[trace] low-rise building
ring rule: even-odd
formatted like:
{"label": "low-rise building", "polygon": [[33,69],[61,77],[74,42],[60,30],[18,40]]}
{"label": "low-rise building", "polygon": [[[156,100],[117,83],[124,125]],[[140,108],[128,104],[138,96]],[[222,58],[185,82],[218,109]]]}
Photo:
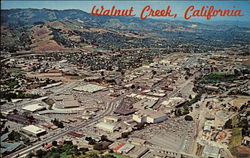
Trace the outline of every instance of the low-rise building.
{"label": "low-rise building", "polygon": [[111,123],[118,122],[119,118],[118,118],[114,116],[105,116],[104,118],[104,122],[107,123]]}
{"label": "low-rise building", "polygon": [[37,104],[32,104],[22,107],[22,111],[23,110],[32,112],[39,111],[47,108],[39,103],[35,103]]}
{"label": "low-rise building", "polygon": [[202,153],[202,157],[207,158],[220,158],[220,148],[215,146],[207,145],[204,147],[204,149]]}
{"label": "low-rise building", "polygon": [[136,147],[132,149],[128,154],[128,156],[135,158],[139,158],[143,156],[143,155],[149,151],[149,149],[147,147],[143,146],[134,146]]}
{"label": "low-rise building", "polygon": [[242,141],[242,144],[246,145],[246,146],[250,147],[250,137],[249,136],[245,136]]}
{"label": "low-rise building", "polygon": [[46,130],[43,129],[39,127],[32,125],[28,125],[30,126],[26,126],[22,128],[22,131],[27,134],[33,136],[37,137],[42,135],[46,134]]}
{"label": "low-rise building", "polygon": [[87,84],[87,85],[76,87],[72,89],[78,91],[83,91],[92,93],[102,90],[106,89],[106,87],[96,85],[92,84]]}
{"label": "low-rise building", "polygon": [[144,123],[142,122],[151,123],[156,123],[161,122],[167,119],[167,115],[165,113],[158,111],[156,111],[147,109],[145,110],[141,110],[137,112],[134,114],[133,115],[133,120],[134,120],[139,123]]}
{"label": "low-rise building", "polygon": [[97,124],[96,123],[96,127],[102,130],[109,132],[114,132],[116,128],[115,129],[115,125],[107,123],[101,122]]}
{"label": "low-rise building", "polygon": [[130,144],[126,144],[122,146],[122,147],[117,150],[118,153],[125,154],[132,150],[135,146],[135,145]]}
{"label": "low-rise building", "polygon": [[138,138],[129,138],[128,142],[130,142],[132,144],[137,145],[141,145],[145,144],[146,140]]}
{"label": "low-rise building", "polygon": [[8,114],[6,118],[11,121],[12,121],[22,124],[27,125],[31,124],[37,120],[32,119],[34,120],[32,120],[28,119],[26,116],[19,114]]}

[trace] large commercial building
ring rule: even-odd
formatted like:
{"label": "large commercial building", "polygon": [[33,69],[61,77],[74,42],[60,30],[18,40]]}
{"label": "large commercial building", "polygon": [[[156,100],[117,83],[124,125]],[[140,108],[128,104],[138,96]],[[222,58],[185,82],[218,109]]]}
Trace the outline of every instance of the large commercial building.
{"label": "large commercial building", "polygon": [[39,127],[32,125],[28,125],[30,126],[26,126],[22,128],[22,131],[27,134],[33,136],[37,137],[42,135],[46,134],[46,130],[43,129]]}
{"label": "large commercial building", "polygon": [[56,96],[55,99],[56,100],[55,107],[59,109],[70,108],[76,108],[80,106],[79,102],[76,100],[75,99],[73,95],[58,95],[60,96]]}
{"label": "large commercial building", "polygon": [[39,111],[45,109],[46,109],[46,107],[38,103],[34,104],[32,104],[22,107],[23,110],[32,112]]}
{"label": "large commercial building", "polygon": [[204,148],[202,155],[202,157],[207,158],[220,158],[220,148],[215,146],[206,145]]}
{"label": "large commercial building", "polygon": [[115,125],[110,124],[102,122],[101,122],[97,124],[96,123],[96,127],[102,130],[109,132],[114,132],[115,128]]}
{"label": "large commercial building", "polygon": [[92,84],[86,84],[88,85],[80,86],[73,88],[73,90],[79,91],[83,91],[92,93],[102,90],[106,89],[106,87],[96,85]]}
{"label": "large commercial building", "polygon": [[161,122],[167,119],[167,115],[165,113],[158,111],[156,111],[147,109],[145,110],[141,110],[137,112],[134,114],[133,115],[133,120],[139,123],[156,123]]}
{"label": "large commercial building", "polygon": [[105,123],[111,123],[118,122],[119,118],[118,118],[114,116],[105,116],[103,120]]}

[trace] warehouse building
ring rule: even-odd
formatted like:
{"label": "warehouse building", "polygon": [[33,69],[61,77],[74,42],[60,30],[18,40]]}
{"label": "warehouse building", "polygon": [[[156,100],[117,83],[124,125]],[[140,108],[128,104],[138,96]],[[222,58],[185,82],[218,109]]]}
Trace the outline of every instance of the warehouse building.
{"label": "warehouse building", "polygon": [[105,123],[112,123],[120,121],[118,120],[120,119],[114,116],[105,116],[103,120]]}
{"label": "warehouse building", "polygon": [[33,136],[38,137],[42,135],[46,134],[46,130],[43,129],[39,127],[32,125],[28,125],[30,126],[26,126],[22,128],[22,131],[27,134]]}
{"label": "warehouse building", "polygon": [[2,141],[1,139],[1,144],[0,153],[3,154],[7,154],[17,150],[23,146],[25,144],[21,141],[19,142],[10,143],[6,142],[2,142]]}
{"label": "warehouse building", "polygon": [[86,84],[88,85],[80,86],[73,88],[73,90],[79,91],[83,91],[92,93],[102,90],[106,89],[106,87],[96,85],[92,84]]}
{"label": "warehouse building", "polygon": [[135,147],[135,145],[129,144],[124,144],[122,147],[117,150],[117,153],[124,154],[126,154],[130,151]]}
{"label": "warehouse building", "polygon": [[145,110],[141,110],[137,112],[134,114],[133,115],[133,120],[139,123],[144,123],[142,122],[151,123],[158,123],[163,121],[167,119],[167,115],[165,113],[158,111],[156,111],[147,109]]}
{"label": "warehouse building", "polygon": [[96,127],[102,130],[109,132],[114,132],[116,130],[115,125],[102,122],[101,122],[97,124],[96,123]]}
{"label": "warehouse building", "polygon": [[204,148],[202,155],[202,157],[207,158],[220,158],[220,148],[215,146],[208,145],[207,144]]}
{"label": "warehouse building", "polygon": [[23,110],[31,112],[34,112],[46,109],[46,107],[38,103],[34,104],[32,104],[22,107],[22,111]]}
{"label": "warehouse building", "polygon": [[165,106],[166,107],[175,107],[179,105],[184,103],[186,100],[184,98],[178,97],[171,97],[173,98],[169,98],[169,99],[162,102],[161,104]]}
{"label": "warehouse building", "polygon": [[136,147],[132,149],[128,154],[128,156],[135,158],[140,158],[150,150],[146,147],[144,146],[134,146]]}
{"label": "warehouse building", "polygon": [[55,99],[56,100],[55,107],[60,109],[69,108],[76,108],[80,106],[79,102],[76,100],[75,99],[73,95],[58,95],[60,96],[56,96]]}

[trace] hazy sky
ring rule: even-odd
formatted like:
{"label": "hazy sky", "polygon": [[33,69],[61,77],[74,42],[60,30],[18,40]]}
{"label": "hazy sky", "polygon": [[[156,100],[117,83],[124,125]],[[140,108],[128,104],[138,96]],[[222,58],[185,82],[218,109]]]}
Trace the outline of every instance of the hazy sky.
{"label": "hazy sky", "polygon": [[[188,6],[193,5],[198,9],[202,7],[200,6],[207,5],[207,6],[214,5],[218,9],[232,9],[232,6],[236,6],[236,9],[242,9],[242,13],[246,16],[240,17],[214,17],[213,20],[223,20],[246,21],[250,21],[250,1],[205,1],[201,0],[191,1],[128,1],[122,1],[116,0],[118,1],[1,1],[2,5],[2,9],[21,8],[37,8],[60,9],[58,10],[67,9],[79,9],[87,12],[91,12],[92,6],[95,5],[99,6],[104,5],[107,9],[114,5],[120,9],[125,9],[133,6],[136,14],[139,15],[141,10],[144,6],[149,5],[154,9],[165,9],[169,4],[173,11],[178,14],[178,17],[182,19],[184,12]],[[200,19],[194,18],[191,20],[198,20]]]}

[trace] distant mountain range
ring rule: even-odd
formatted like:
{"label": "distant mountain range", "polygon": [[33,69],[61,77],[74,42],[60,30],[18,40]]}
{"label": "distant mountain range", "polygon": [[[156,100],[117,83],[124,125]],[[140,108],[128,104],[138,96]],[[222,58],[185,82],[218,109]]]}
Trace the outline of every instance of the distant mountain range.
{"label": "distant mountain range", "polygon": [[111,49],[120,48],[158,47],[165,47],[191,44],[195,45],[228,46],[235,44],[250,43],[250,29],[246,27],[241,27],[230,25],[225,25],[221,27],[194,22],[184,21],[175,21],[156,19],[151,19],[141,20],[135,17],[115,17],[91,16],[90,14],[83,11],[74,9],[66,10],[36,9],[11,9],[9,10],[1,10],[1,35],[3,40],[1,46],[1,51],[10,51],[12,52],[26,50],[45,51],[49,51],[71,49],[80,49],[88,47]]}

